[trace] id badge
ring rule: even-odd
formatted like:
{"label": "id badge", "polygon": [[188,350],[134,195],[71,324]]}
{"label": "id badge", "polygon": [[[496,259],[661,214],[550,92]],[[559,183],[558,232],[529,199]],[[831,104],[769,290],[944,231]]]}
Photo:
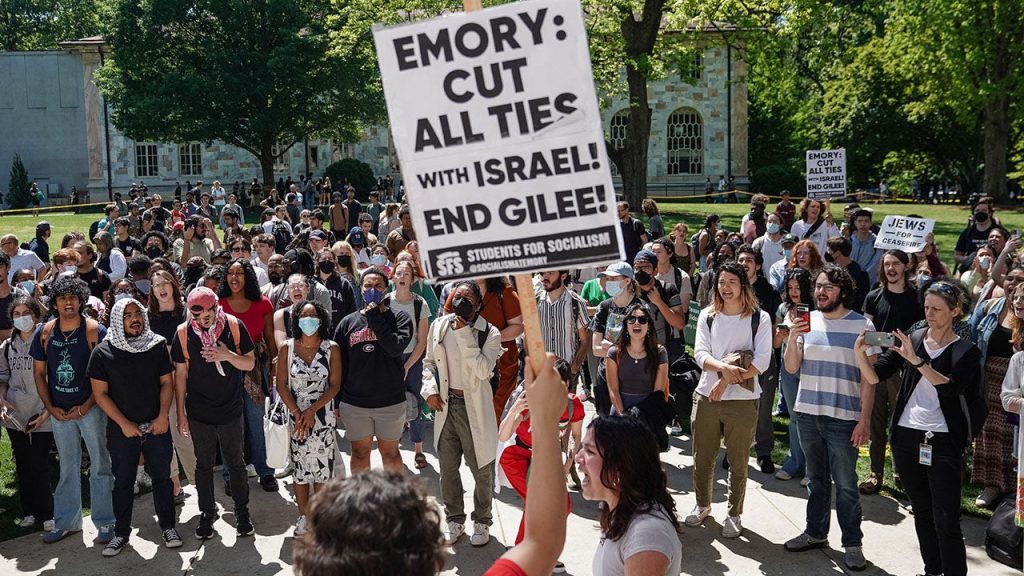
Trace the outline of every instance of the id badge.
{"label": "id badge", "polygon": [[932,466],[932,446],[925,443],[920,445],[919,454],[919,464],[927,466]]}

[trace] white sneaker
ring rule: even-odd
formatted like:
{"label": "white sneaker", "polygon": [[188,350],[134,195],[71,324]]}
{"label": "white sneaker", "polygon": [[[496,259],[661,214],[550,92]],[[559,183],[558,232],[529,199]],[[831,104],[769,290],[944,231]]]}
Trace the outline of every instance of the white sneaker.
{"label": "white sneaker", "polygon": [[253,478],[258,476],[258,475],[254,466],[254,465],[250,464],[246,466],[246,469],[248,478]]}
{"label": "white sneaker", "polygon": [[55,530],[55,521],[52,519],[43,522],[43,530],[46,532],[51,532]]}
{"label": "white sneaker", "polygon": [[787,472],[781,468],[775,472],[775,477],[776,479],[784,481],[792,480],[792,476]]}
{"label": "white sneaker", "polygon": [[447,523],[447,530],[445,533],[445,545],[453,545],[465,532],[465,525],[461,523],[451,521]]}
{"label": "white sneaker", "polygon": [[36,518],[32,515],[27,515],[18,522],[18,526],[24,528],[33,527],[36,523]]}
{"label": "white sneaker", "polygon": [[136,483],[139,487],[143,489],[148,488],[152,488],[152,479],[148,473],[143,469],[139,469],[137,473]]}
{"label": "white sneaker", "polygon": [[292,465],[290,463],[283,469],[279,470],[274,474],[275,478],[279,479],[283,479],[288,477],[292,475],[293,469]]}
{"label": "white sneaker", "polygon": [[481,523],[474,523],[474,531],[470,539],[471,545],[478,547],[487,545],[486,544],[490,541],[489,526]]}
{"label": "white sneaker", "polygon": [[728,516],[724,523],[722,530],[722,538],[736,538],[742,533],[742,526],[740,517]]}
{"label": "white sneaker", "polygon": [[692,512],[684,520],[684,524],[688,526],[695,527],[701,525],[706,518],[710,515],[711,507],[700,507],[699,505],[695,505]]}
{"label": "white sneaker", "polygon": [[306,534],[307,530],[307,523],[305,515],[301,515],[298,519],[295,526],[294,535],[299,536]]}
{"label": "white sneaker", "polygon": [[806,487],[808,486],[810,481],[808,477],[806,476],[801,479],[800,484],[801,486]]}

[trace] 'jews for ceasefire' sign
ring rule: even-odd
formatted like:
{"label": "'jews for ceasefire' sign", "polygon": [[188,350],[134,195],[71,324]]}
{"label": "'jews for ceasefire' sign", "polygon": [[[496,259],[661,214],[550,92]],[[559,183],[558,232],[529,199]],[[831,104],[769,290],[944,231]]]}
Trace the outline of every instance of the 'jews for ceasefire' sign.
{"label": "'jews for ceasefire' sign", "polygon": [[916,218],[904,216],[889,215],[884,218],[875,242],[874,247],[878,249],[898,249],[909,253],[920,252],[925,248],[927,236],[932,233],[935,221],[931,219]]}
{"label": "'jews for ceasefire' sign", "polygon": [[580,4],[575,0],[532,0],[410,24],[373,30],[393,136],[409,198],[411,214],[429,277],[445,279],[488,276],[609,262],[622,259],[621,238]]}

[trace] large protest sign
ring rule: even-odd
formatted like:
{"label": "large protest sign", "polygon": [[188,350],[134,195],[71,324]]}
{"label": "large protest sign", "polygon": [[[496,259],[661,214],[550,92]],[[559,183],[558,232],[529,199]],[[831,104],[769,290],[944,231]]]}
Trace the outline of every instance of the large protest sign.
{"label": "large protest sign", "polygon": [[836,149],[834,150],[810,150],[806,152],[806,169],[807,197],[813,199],[827,199],[845,196],[847,192],[846,169],[846,149]]}
{"label": "large protest sign", "polygon": [[395,27],[375,29],[374,33],[392,132],[408,193],[413,222],[429,277],[447,279],[516,273],[614,261],[622,258],[621,239],[581,9],[577,0],[532,0]]}
{"label": "large protest sign", "polygon": [[878,249],[898,249],[910,253],[922,251],[926,244],[926,237],[932,233],[935,223],[934,219],[927,219],[893,215],[887,215],[884,220],[875,241],[874,247]]}

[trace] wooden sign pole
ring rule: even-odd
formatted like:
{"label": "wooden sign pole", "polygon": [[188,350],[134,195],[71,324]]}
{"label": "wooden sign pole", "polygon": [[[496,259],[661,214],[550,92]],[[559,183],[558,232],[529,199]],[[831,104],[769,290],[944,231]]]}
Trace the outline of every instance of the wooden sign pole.
{"label": "wooden sign pole", "polygon": [[[543,365],[546,352],[540,329],[539,317],[533,285],[532,276],[528,274],[515,275],[516,285],[524,327],[524,333],[528,357],[535,372],[539,372]],[[482,9],[481,0],[463,0],[464,11],[468,12]]]}

